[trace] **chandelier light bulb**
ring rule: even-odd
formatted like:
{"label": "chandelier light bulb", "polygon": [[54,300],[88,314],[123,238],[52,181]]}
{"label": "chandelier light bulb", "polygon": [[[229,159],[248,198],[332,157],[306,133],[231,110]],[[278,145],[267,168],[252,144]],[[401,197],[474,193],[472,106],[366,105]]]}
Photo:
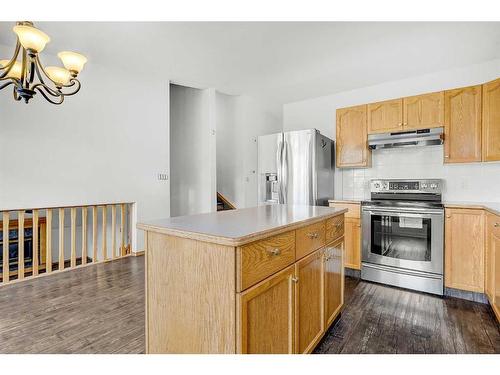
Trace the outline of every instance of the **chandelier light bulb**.
{"label": "chandelier light bulb", "polygon": [[63,86],[68,84],[71,78],[71,74],[67,69],[59,67],[51,66],[45,68],[45,70],[50,79],[54,82],[59,86]]}
{"label": "chandelier light bulb", "polygon": [[[21,79],[22,73],[22,65],[20,62],[16,61],[12,67],[7,75],[7,78],[10,78]],[[5,67],[9,64],[10,60],[0,60],[0,66]]]}
{"label": "chandelier light bulb", "polygon": [[38,53],[42,51],[50,40],[49,36],[40,30],[32,26],[24,25],[17,25],[13,27],[13,30],[17,35],[21,44],[25,49],[34,51],[34,52]]}
{"label": "chandelier light bulb", "polygon": [[87,58],[79,53],[67,51],[58,52],[58,56],[61,60],[66,69],[73,73],[77,74],[81,72],[85,63],[87,62]]}

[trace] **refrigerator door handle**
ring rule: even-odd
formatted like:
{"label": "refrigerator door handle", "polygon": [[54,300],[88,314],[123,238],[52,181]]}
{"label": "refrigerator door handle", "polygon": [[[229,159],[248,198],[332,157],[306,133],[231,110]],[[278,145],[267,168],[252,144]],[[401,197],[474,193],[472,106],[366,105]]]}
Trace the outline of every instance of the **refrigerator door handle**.
{"label": "refrigerator door handle", "polygon": [[277,183],[278,189],[278,203],[283,203],[283,199],[282,192],[283,191],[282,184],[282,153],[283,143],[281,140],[278,144],[276,154],[276,159],[277,173],[278,185]]}
{"label": "refrigerator door handle", "polygon": [[287,205],[287,197],[288,191],[287,193],[288,183],[288,160],[287,147],[287,143],[285,140],[283,143],[282,160],[282,165],[283,169],[282,174],[282,183],[283,203]]}

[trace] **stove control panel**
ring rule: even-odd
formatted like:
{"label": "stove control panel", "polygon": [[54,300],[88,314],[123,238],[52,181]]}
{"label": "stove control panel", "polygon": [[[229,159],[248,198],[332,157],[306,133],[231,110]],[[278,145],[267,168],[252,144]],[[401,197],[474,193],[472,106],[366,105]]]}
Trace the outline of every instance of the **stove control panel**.
{"label": "stove control panel", "polygon": [[370,184],[370,191],[373,193],[404,193],[423,194],[427,193],[434,194],[441,194],[442,190],[442,180],[438,179],[422,180],[385,179],[373,179]]}

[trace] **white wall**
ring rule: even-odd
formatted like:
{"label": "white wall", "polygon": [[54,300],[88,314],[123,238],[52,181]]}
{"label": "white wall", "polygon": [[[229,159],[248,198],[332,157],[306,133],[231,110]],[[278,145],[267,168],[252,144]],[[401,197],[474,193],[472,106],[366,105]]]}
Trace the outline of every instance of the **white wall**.
{"label": "white wall", "polygon": [[216,207],[215,174],[215,139],[214,120],[215,92],[211,89],[204,90],[172,84],[170,88],[170,184],[170,210],[172,216],[178,216],[215,211]]}
{"label": "white wall", "polygon": [[[444,165],[442,146],[409,149],[373,151],[372,169],[347,169],[335,170],[335,199],[360,199],[367,198],[369,194],[368,182],[370,178],[395,178],[400,177],[445,178],[446,186],[443,197],[445,200],[474,201],[500,200],[500,190],[490,188],[494,186],[500,186],[500,163],[480,163]],[[472,66],[454,69],[358,89],[283,105],[284,130],[296,130],[314,127],[327,136],[335,140],[335,117],[336,109],[366,103],[471,85],[479,84],[500,77],[500,59]]]}
{"label": "white wall", "polygon": [[216,92],[217,159],[217,190],[232,202],[238,208],[257,206],[257,136],[274,133],[283,131],[281,119],[276,117],[265,105],[255,98],[246,95],[236,96],[226,95]]}
{"label": "white wall", "polygon": [[[169,181],[158,181],[157,173],[167,173],[169,165],[169,115],[169,98],[168,83],[150,79],[146,76],[136,77],[135,72],[127,72],[98,65],[89,60],[81,76],[82,86],[81,92],[67,99],[61,106],[54,106],[37,94],[28,105],[13,100],[11,90],[0,90],[0,210],[8,209],[118,202],[136,202],[136,214],[139,221],[169,216]],[[141,250],[143,245],[143,235],[134,231],[135,249]],[[11,48],[0,47],[1,56],[7,56],[12,53]]]}

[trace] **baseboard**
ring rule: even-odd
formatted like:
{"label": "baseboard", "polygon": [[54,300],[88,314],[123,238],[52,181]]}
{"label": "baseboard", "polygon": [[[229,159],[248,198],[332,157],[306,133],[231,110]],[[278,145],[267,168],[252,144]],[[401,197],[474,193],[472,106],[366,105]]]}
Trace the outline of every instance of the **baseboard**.
{"label": "baseboard", "polygon": [[145,251],[139,251],[135,252],[132,252],[132,255],[137,257],[138,256],[143,256],[145,253]]}
{"label": "baseboard", "polygon": [[474,292],[455,289],[453,288],[445,288],[444,292],[444,296],[457,298],[471,301],[486,304],[489,304],[487,296],[483,293]]}
{"label": "baseboard", "polygon": [[356,269],[353,269],[345,267],[344,270],[344,275],[350,277],[357,278],[359,279],[361,275],[361,271]]}

